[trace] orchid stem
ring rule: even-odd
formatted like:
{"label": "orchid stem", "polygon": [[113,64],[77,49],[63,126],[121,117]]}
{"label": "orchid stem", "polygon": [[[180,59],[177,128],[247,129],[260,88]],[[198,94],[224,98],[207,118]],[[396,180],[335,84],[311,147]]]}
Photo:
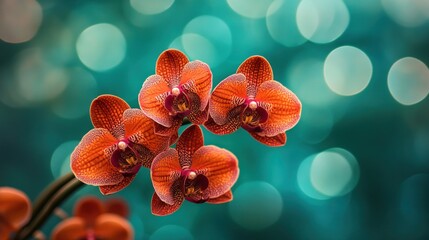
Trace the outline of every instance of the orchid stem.
{"label": "orchid stem", "polygon": [[[30,225],[44,208],[47,202],[49,202],[52,197],[65,185],[75,178],[73,174],[71,172],[67,174],[62,176],[58,179],[52,183],[41,192],[38,197],[34,202],[33,207],[33,211],[30,219],[26,225],[22,227],[20,232],[21,232]],[[19,235],[18,233],[17,236]]]}
{"label": "orchid stem", "polygon": [[47,201],[53,197],[58,191],[60,189],[66,184],[75,178],[72,172],[71,172],[61,177],[46,188],[43,192],[39,194],[39,196],[35,201],[33,205],[33,207],[32,218],[38,215],[39,213],[43,208]]}
{"label": "orchid stem", "polygon": [[[35,213],[32,218],[27,225],[20,229],[15,236],[14,240],[21,240],[29,238],[38,228],[40,228],[56,208],[58,206],[73,193],[82,186],[85,184],[73,177],[70,181],[66,182],[62,188],[60,187],[56,194],[51,195],[45,203],[40,202],[41,206],[42,205],[37,215]],[[42,195],[40,199],[46,199]],[[56,186],[56,183],[52,184]],[[44,193],[49,191],[46,190]],[[59,181],[63,179],[59,179]]]}

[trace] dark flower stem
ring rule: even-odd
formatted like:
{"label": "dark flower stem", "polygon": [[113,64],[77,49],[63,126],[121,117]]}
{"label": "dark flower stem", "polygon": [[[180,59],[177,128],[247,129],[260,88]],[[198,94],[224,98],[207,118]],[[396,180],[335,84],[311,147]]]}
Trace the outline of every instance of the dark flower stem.
{"label": "dark flower stem", "polygon": [[[19,230],[15,236],[14,240],[19,240],[28,239],[37,229],[41,227],[43,223],[47,220],[57,206],[58,206],[65,200],[74,192],[85,184],[76,179],[71,172],[72,178],[66,183],[62,178],[56,181],[61,181],[64,185],[61,187],[53,194],[47,190],[43,192],[52,197],[46,197],[42,194],[36,202],[40,204],[40,210],[38,210],[38,214],[34,214],[28,223],[24,227]],[[43,203],[38,201],[42,199],[48,200]],[[60,183],[54,182],[51,186],[59,184]]]}
{"label": "dark flower stem", "polygon": [[56,195],[58,191],[62,188],[68,183],[75,179],[75,176],[70,172],[63,176],[62,176],[58,179],[49,185],[44,191],[40,193],[38,197],[34,202],[33,207],[33,211],[30,219],[26,225],[22,227],[18,233],[16,235],[15,239],[19,239],[18,237],[26,229],[30,226],[44,209],[46,205],[50,200],[52,198]]}
{"label": "dark flower stem", "polygon": [[[33,205],[33,210],[32,215],[28,223],[19,230],[14,237],[14,240],[22,240],[27,239],[34,234],[35,231],[40,228],[56,208],[65,200],[79,188],[84,185],[81,181],[77,180],[72,172],[71,172],[58,179],[46,188],[39,196],[35,201]],[[191,123],[186,117],[183,121],[182,126],[187,125]]]}
{"label": "dark flower stem", "polygon": [[72,172],[70,172],[65,175],[60,177],[59,179],[55,181],[50,185],[41,193],[40,193],[38,198],[34,201],[33,207],[32,218],[33,218],[39,214],[42,210],[44,206],[49,200],[51,198],[66,184],[75,178]]}

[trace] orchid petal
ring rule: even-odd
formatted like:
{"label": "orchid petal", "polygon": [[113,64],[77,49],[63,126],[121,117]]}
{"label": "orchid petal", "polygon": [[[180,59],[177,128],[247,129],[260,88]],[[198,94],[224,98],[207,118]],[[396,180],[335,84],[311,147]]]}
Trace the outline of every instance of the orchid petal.
{"label": "orchid petal", "polygon": [[163,216],[172,214],[173,213],[179,209],[182,204],[184,199],[183,195],[175,202],[171,205],[166,203],[162,201],[156,193],[154,193],[152,199],[151,204],[151,208],[152,214],[159,216]]}
{"label": "orchid petal", "polygon": [[[208,113],[209,105],[207,105],[205,109],[201,111],[200,112],[199,108],[195,108],[191,107],[191,109],[192,109],[190,113],[187,117],[189,120],[189,121],[193,123],[193,124],[200,125],[204,124],[207,120],[209,115]],[[190,98],[193,99],[193,95],[191,93]],[[194,100],[190,100],[193,102],[194,102]],[[198,99],[197,101],[199,101]]]}
{"label": "orchid petal", "polygon": [[98,198],[94,197],[84,197],[79,200],[75,205],[74,211],[74,215],[83,219],[88,225],[93,226],[97,217],[102,214],[104,213],[104,207],[102,203]]}
{"label": "orchid petal", "polygon": [[164,107],[165,100],[168,95],[170,88],[163,78],[158,75],[153,75],[148,77],[143,84],[138,97],[139,104],[144,114],[158,123],[169,128],[172,124],[172,118],[169,114],[169,111]]}
{"label": "orchid petal", "polygon": [[197,150],[202,147],[204,142],[203,135],[203,134],[200,127],[196,125],[191,125],[193,126],[188,127],[181,135],[178,140],[176,147],[178,154],[179,159],[181,168],[187,167],[191,166],[192,160],[192,156],[196,150]]}
{"label": "orchid petal", "polygon": [[208,103],[210,97],[210,93],[212,86],[212,72],[207,64],[197,60],[190,62],[185,65],[181,74],[180,85],[189,92],[197,94],[199,98],[200,104],[200,111],[203,111],[206,107]]}
{"label": "orchid petal", "polygon": [[211,132],[215,134],[222,135],[229,134],[235,132],[241,125],[241,117],[239,113],[240,112],[241,114],[242,110],[242,107],[237,107],[231,111],[231,117],[229,117],[230,120],[225,123],[226,124],[220,125],[216,124],[212,117],[209,116],[208,120],[204,123],[204,126]]}
{"label": "orchid petal", "polygon": [[231,190],[229,190],[224,194],[220,196],[215,198],[211,198],[207,200],[207,203],[216,204],[220,204],[229,202],[233,200],[233,196]]}
{"label": "orchid petal", "polygon": [[287,138],[285,133],[280,133],[274,136],[269,137],[267,136],[260,136],[258,133],[254,132],[249,132],[253,138],[254,138],[258,141],[268,146],[275,147],[284,146],[286,143]]}
{"label": "orchid petal", "polygon": [[121,217],[114,214],[103,214],[97,219],[96,224],[94,230],[96,237],[96,239],[117,240],[130,240],[134,239],[134,232],[132,227],[130,223],[125,219]]}
{"label": "orchid petal", "polygon": [[72,217],[61,222],[55,227],[52,233],[51,238],[53,240],[72,240],[81,239],[86,237],[86,225],[84,219],[77,217]]}
{"label": "orchid petal", "polygon": [[169,140],[169,144],[170,146],[174,144],[175,144],[178,139],[179,135],[178,137],[178,133],[177,131],[171,135]]}
{"label": "orchid petal", "polygon": [[233,74],[220,82],[214,90],[211,96],[209,106],[209,111],[210,115],[217,124],[222,125],[226,123],[235,116],[230,114],[230,111],[238,106],[242,105],[245,101],[247,97],[246,88],[246,77],[242,74]]}
{"label": "orchid petal", "polygon": [[174,204],[177,199],[175,199],[173,187],[177,179],[179,179],[181,175],[181,167],[179,163],[179,159],[178,152],[174,149],[170,148],[170,149],[163,152],[156,156],[152,164],[151,169],[151,177],[153,185],[155,191],[162,201],[170,205]]}
{"label": "orchid petal", "polygon": [[0,224],[0,240],[10,240],[11,231],[10,227],[3,224]]}
{"label": "orchid petal", "polygon": [[156,128],[154,130],[156,134],[164,136],[171,136],[178,133],[178,131],[183,121],[182,119],[178,118],[174,118],[170,127],[166,127],[160,124],[156,123],[155,123],[154,127]]}
{"label": "orchid petal", "polygon": [[271,67],[268,61],[264,57],[260,56],[251,56],[242,63],[238,68],[237,73],[241,73],[245,75],[247,83],[247,96],[255,96],[258,87],[264,82],[273,79],[273,72]]}
{"label": "orchid petal", "polygon": [[7,225],[5,226],[1,226],[1,230],[4,231],[7,229],[10,231],[15,230],[22,226],[29,220],[31,213],[31,205],[30,201],[26,195],[21,191],[17,189],[9,187],[0,187],[0,225]]}
{"label": "orchid petal", "polygon": [[86,184],[98,186],[105,185],[112,185],[121,182],[123,178],[122,174],[114,167],[110,163],[112,151],[107,150],[116,144],[117,140],[108,130],[101,128],[97,128],[91,130],[83,137],[81,141],[71,154],[71,169],[76,177],[78,179]]}
{"label": "orchid petal", "polygon": [[123,114],[123,122],[125,130],[125,137],[128,138],[137,132],[144,131],[152,135],[154,132],[153,120],[152,120],[145,115],[140,109],[127,109]]}
{"label": "orchid petal", "polygon": [[189,173],[195,173],[193,170],[184,170],[188,172],[188,174],[185,175],[186,179],[182,184],[182,192],[188,194],[184,194],[186,200],[195,203],[203,203],[207,201],[210,197],[209,191],[205,191],[207,188],[209,184],[208,178],[202,174],[198,174],[195,178],[191,179],[188,178],[190,177]]}
{"label": "orchid petal", "polygon": [[209,184],[208,188],[206,190],[209,194],[209,198],[216,198],[226,193],[231,188],[238,178],[239,172],[238,165],[238,161],[236,157],[230,151],[213,146],[205,146],[198,149],[193,155],[191,168],[198,173],[196,174],[202,174],[208,178]]}
{"label": "orchid petal", "polygon": [[295,94],[277,81],[271,80],[273,81],[268,81],[261,84],[256,95],[256,100],[261,103],[262,107],[265,105],[267,106],[268,118],[264,123],[261,123],[262,132],[259,133],[260,135],[273,136],[290,129],[297,124],[300,118],[301,110],[301,104],[299,100]]}
{"label": "orchid petal", "polygon": [[[146,117],[142,111],[138,109],[129,109],[124,112],[123,119],[126,134],[126,138],[134,143],[139,144],[145,147],[155,156],[159,153],[165,150],[169,147],[169,142],[170,138],[167,136],[161,136],[154,133],[154,122],[150,118]],[[146,166],[150,168],[150,164]]]}
{"label": "orchid petal", "polygon": [[117,192],[123,189],[129,185],[134,179],[136,175],[137,174],[131,174],[129,175],[124,175],[122,181],[116,184],[112,185],[107,185],[99,186],[99,188],[100,192],[104,195],[109,195]]}
{"label": "orchid petal", "polygon": [[185,54],[178,50],[174,49],[168,49],[160,54],[157,60],[156,67],[156,74],[161,76],[168,83],[171,88],[178,85],[180,80],[180,76],[184,67],[189,61]]}
{"label": "orchid petal", "polygon": [[105,208],[107,213],[115,214],[124,218],[127,218],[129,214],[129,209],[128,204],[124,200],[117,198],[113,198],[111,199],[107,199],[105,203]]}
{"label": "orchid petal", "polygon": [[118,138],[123,135],[122,119],[122,115],[125,110],[131,107],[124,100],[119,97],[112,95],[101,95],[92,101],[90,109],[90,115],[94,128],[104,128],[110,131],[112,135]]}

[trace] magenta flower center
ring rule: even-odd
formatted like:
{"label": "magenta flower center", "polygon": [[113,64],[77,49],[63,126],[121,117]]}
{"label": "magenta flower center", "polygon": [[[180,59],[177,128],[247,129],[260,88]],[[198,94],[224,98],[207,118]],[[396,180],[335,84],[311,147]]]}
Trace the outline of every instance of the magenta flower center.
{"label": "magenta flower center", "polygon": [[85,236],[80,237],[79,240],[97,240],[100,238],[97,238],[93,229],[92,228],[88,228],[88,230],[86,232]]}
{"label": "magenta flower center", "polygon": [[243,105],[245,106],[244,110],[241,114],[242,127],[248,131],[257,131],[255,132],[261,131],[260,124],[266,122],[268,118],[268,112],[262,107],[258,105],[257,101],[253,100],[255,99],[248,98]]}
{"label": "magenta flower center", "polygon": [[111,164],[118,169],[121,173],[132,174],[137,173],[140,168],[142,164],[142,158],[138,152],[134,148],[138,145],[126,140],[122,140],[117,143],[117,149],[113,153],[111,159]]}
{"label": "magenta flower center", "polygon": [[196,203],[203,203],[209,199],[209,197],[207,191],[205,191],[208,187],[209,182],[206,176],[205,176],[201,174],[197,174],[195,171],[188,169],[184,170],[182,170],[182,179],[183,177],[182,191],[186,200]]}
{"label": "magenta flower center", "polygon": [[165,108],[169,111],[170,115],[174,116],[178,115],[181,117],[186,117],[190,112],[190,103],[189,98],[187,95],[179,85],[178,87],[174,87],[168,95],[165,100]]}

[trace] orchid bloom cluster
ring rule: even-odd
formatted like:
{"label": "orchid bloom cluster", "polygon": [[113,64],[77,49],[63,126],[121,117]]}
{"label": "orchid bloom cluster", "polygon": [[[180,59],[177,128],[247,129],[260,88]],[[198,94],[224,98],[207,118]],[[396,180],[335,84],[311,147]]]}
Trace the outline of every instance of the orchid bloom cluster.
{"label": "orchid bloom cluster", "polygon": [[127,219],[129,211],[126,203],[118,199],[110,199],[103,203],[102,201],[94,197],[84,197],[75,204],[73,216],[65,219],[56,226],[52,232],[51,239],[56,240],[64,240],[68,239],[72,240],[77,239],[94,239],[129,240],[134,239],[134,234],[132,226]]}
{"label": "orchid bloom cluster", "polygon": [[[244,61],[239,67],[236,73],[226,78],[212,92],[212,72],[207,64],[197,60],[192,62],[179,50],[170,49],[163,52],[158,58],[154,75],[148,77],[143,84],[138,97],[140,109],[131,108],[122,98],[111,95],[103,95],[96,98],[90,106],[90,115],[94,128],[86,134],[71,155],[71,168],[77,179],[86,184],[97,186],[103,194],[110,194],[120,191],[131,183],[141,167],[149,168],[151,178],[155,191],[152,198],[152,213],[156,215],[167,215],[176,211],[185,199],[195,203],[224,203],[232,200],[231,188],[238,178],[239,172],[238,161],[234,154],[227,150],[211,145],[205,146],[200,125],[218,135],[230,134],[241,127],[258,141],[269,146],[283,146],[286,142],[286,131],[292,128],[298,122],[301,112],[301,103],[294,93],[273,79],[273,73],[269,62],[261,56],[253,56]],[[186,120],[192,123],[179,137],[177,132]]]}

